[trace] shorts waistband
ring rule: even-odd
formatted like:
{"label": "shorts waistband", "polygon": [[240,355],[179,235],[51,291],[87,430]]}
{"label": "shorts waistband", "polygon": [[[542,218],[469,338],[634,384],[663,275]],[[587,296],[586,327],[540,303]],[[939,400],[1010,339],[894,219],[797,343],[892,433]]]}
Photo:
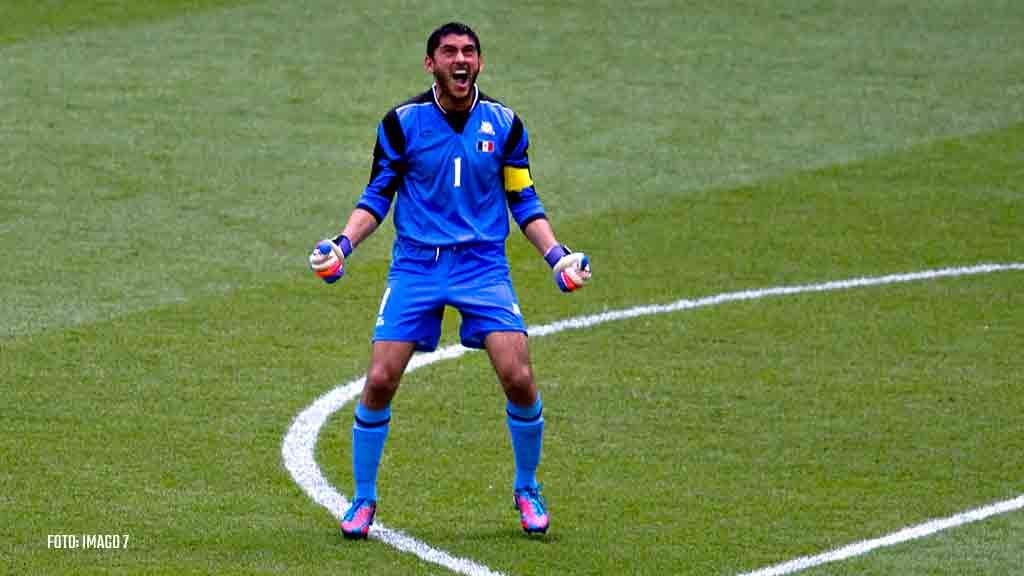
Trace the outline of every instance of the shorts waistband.
{"label": "shorts waistband", "polygon": [[442,254],[449,253],[457,253],[470,250],[487,252],[488,251],[499,251],[504,254],[504,242],[470,242],[442,245],[434,245],[426,244],[404,239],[397,239],[396,243],[404,252],[419,254],[422,256],[431,255],[435,261],[439,259]]}

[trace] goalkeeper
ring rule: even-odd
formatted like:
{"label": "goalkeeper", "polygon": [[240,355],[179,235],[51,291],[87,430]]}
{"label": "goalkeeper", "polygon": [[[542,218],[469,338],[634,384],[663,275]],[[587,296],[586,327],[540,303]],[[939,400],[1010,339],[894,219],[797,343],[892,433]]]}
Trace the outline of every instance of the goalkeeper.
{"label": "goalkeeper", "polygon": [[525,325],[511,281],[504,244],[509,231],[509,214],[551,267],[557,287],[569,293],[581,287],[591,277],[586,255],[572,252],[557,241],[532,182],[527,155],[528,137],[521,119],[509,108],[480,92],[475,82],[484,64],[478,36],[467,25],[449,22],[429,35],[423,66],[435,80],[431,88],[387,112],[378,127],[370,179],[340,235],[322,242],[310,257],[311,267],[330,282],[345,272],[345,258],[380,225],[393,205],[396,234],[387,284],[380,302],[365,385],[356,408],[352,434],[355,489],[351,505],[342,518],[341,529],[346,538],[364,538],[368,533],[377,508],[376,476],[391,418],[390,405],[412,353],[437,348],[444,307],[450,305],[461,313],[460,338],[464,346],[486,350],[506,396],[506,417],[515,461],[514,500],[523,529],[529,533],[546,533],[550,519],[536,479],[544,426],[541,398],[532,373]]}

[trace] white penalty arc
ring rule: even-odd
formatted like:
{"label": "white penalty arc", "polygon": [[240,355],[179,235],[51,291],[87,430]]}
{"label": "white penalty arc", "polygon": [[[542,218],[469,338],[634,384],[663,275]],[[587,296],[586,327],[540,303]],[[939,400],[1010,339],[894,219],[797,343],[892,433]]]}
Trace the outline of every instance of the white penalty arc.
{"label": "white penalty arc", "polygon": [[[813,284],[784,286],[724,293],[694,300],[684,299],[667,304],[641,306],[567,319],[528,329],[530,337],[546,336],[568,330],[587,328],[608,322],[764,298],[867,287],[1009,271],[1024,271],[1024,263],[982,264],[872,277],[863,277]],[[324,507],[338,520],[348,505],[348,500],[334,488],[324,476],[315,459],[315,450],[320,431],[330,417],[358,396],[365,382],[365,376],[336,387],[320,397],[295,417],[283,440],[282,453],[284,465],[300,488],[314,501]],[[810,567],[863,554],[880,547],[926,536],[939,531],[1017,509],[1018,499],[956,516],[898,532],[892,536],[864,542],[817,556],[804,558],[748,574],[762,576],[794,573]],[[370,536],[399,550],[466,576],[499,576],[503,574],[470,559],[455,556],[378,522],[371,530]],[[424,354],[417,355],[410,361],[407,372],[445,360],[455,359],[472,350],[459,345],[452,345]]]}
{"label": "white penalty arc", "polygon": [[863,555],[876,549],[892,546],[905,542],[926,537],[939,532],[986,519],[990,517],[1016,511],[1024,508],[1024,494],[1015,498],[959,513],[945,518],[932,520],[906,528],[882,537],[855,543],[818,555],[801,557],[776,565],[751,572],[744,573],[738,576],[783,576],[796,573],[810,568]]}

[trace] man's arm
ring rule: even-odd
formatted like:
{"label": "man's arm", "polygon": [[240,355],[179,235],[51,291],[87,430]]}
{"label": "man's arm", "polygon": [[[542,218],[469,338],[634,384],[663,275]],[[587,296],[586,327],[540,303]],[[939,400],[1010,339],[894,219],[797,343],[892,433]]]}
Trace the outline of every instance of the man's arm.
{"label": "man's arm", "polygon": [[387,214],[405,171],[404,152],[404,135],[396,112],[393,108],[384,117],[378,127],[378,133],[374,151],[370,179],[355,208],[351,213],[341,234],[331,239],[326,239],[317,244],[309,258],[311,270],[331,284],[344,274],[344,263],[355,247],[373,233]]}
{"label": "man's arm", "polygon": [[357,207],[352,212],[341,234],[335,240],[336,245],[340,240],[341,236],[347,237],[353,249],[375,231],[379,224],[375,216],[370,212],[362,208]]}
{"label": "man's arm", "polygon": [[524,235],[537,249],[541,256],[545,256],[551,249],[558,244],[552,228],[549,222],[546,218],[537,218],[528,223],[523,230]]}
{"label": "man's arm", "polygon": [[557,241],[552,228],[544,213],[543,205],[538,198],[530,172],[527,154],[528,138],[525,128],[519,118],[515,115],[509,137],[504,146],[505,163],[502,174],[509,210],[525,236],[534,246],[553,270],[555,282],[563,292],[572,292],[582,287],[591,277],[588,257],[580,252],[572,252]]}

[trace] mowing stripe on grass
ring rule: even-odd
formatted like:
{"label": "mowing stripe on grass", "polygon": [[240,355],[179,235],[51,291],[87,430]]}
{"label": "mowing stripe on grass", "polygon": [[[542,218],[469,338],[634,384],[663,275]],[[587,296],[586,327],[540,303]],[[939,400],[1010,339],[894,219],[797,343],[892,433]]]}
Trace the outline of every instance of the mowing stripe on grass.
{"label": "mowing stripe on grass", "polygon": [[[770,297],[839,290],[1007,271],[1024,271],[1024,263],[983,264],[873,277],[864,277],[814,284],[798,285],[725,293],[694,300],[684,299],[663,305],[648,305],[574,318],[529,328],[530,337],[550,335],[567,330],[585,328],[613,321]],[[365,383],[365,376],[332,389],[296,416],[283,440],[282,453],[284,465],[304,492],[339,520],[349,502],[324,477],[315,459],[315,448],[320,431],[328,418],[358,396]],[[817,565],[861,555],[877,548],[927,536],[936,532],[1024,507],[1024,496],[1015,499],[903,530],[886,537],[856,544],[817,556],[802,558],[742,576],[763,576],[789,574]],[[399,550],[467,576],[484,576],[502,574],[471,560],[454,556],[396,530],[377,523],[369,535]],[[441,361],[457,358],[473,350],[453,344],[430,353],[415,355],[408,365],[407,372]]]}

